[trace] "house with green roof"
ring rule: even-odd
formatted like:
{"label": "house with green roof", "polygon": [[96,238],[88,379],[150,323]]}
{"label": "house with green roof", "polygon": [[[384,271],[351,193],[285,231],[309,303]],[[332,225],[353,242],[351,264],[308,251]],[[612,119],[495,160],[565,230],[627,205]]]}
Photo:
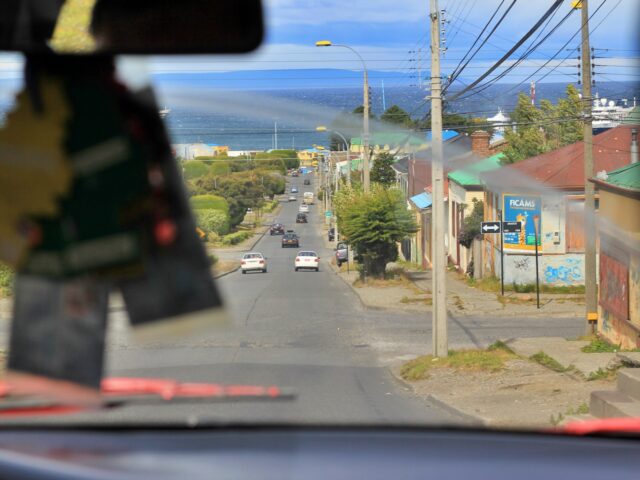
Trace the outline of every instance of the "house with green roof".
{"label": "house with green roof", "polygon": [[[626,349],[640,348],[640,164],[636,157],[635,162],[608,172],[601,172],[589,180],[594,183],[599,192],[598,232],[599,236],[599,279],[598,332],[609,341]],[[637,153],[637,139],[634,145]]]}
{"label": "house with green roof", "polygon": [[484,201],[484,185],[479,174],[486,174],[501,167],[502,152],[491,156],[469,164],[448,174],[449,183],[448,206],[449,213],[448,218],[448,251],[449,261],[457,266],[459,270],[465,272],[471,261],[471,250],[460,245],[459,240],[464,218],[472,212],[474,201]]}

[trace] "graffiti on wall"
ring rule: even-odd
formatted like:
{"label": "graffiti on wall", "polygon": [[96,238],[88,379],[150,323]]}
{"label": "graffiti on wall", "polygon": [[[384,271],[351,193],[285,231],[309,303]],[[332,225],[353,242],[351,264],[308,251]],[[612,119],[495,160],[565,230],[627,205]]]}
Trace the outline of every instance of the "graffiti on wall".
{"label": "graffiti on wall", "polygon": [[518,259],[514,260],[514,268],[517,270],[528,270],[530,267],[530,257],[523,257]]}
{"label": "graffiti on wall", "polygon": [[617,317],[625,320],[629,318],[629,292],[628,287],[629,271],[627,266],[604,252],[600,253],[600,283],[599,304],[606,310],[612,313]]}
{"label": "graffiti on wall", "polygon": [[544,279],[546,284],[565,285],[576,285],[584,283],[584,263],[582,258],[567,258],[561,257],[558,261],[546,265],[544,272]]}

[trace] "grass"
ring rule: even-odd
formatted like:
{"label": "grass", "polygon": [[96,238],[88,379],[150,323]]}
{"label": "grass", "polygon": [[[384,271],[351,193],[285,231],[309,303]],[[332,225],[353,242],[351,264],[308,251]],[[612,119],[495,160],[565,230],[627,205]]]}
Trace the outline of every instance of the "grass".
{"label": "grass", "polygon": [[[465,277],[466,281],[468,285],[479,289],[485,291],[497,293],[501,291],[501,283],[499,278],[495,277],[486,277],[481,279],[469,278]],[[575,286],[555,286],[540,284],[540,293],[561,294],[585,294],[584,286],[579,285]],[[505,292],[526,293],[533,293],[536,291],[535,284],[526,284],[522,285],[512,284],[505,284],[504,288]]]}
{"label": "grass", "polygon": [[552,370],[560,373],[565,372],[571,369],[571,367],[564,368],[561,364],[551,357],[542,351],[540,351],[529,358],[543,366]]}
{"label": "grass", "polygon": [[421,264],[404,260],[398,260],[394,263],[396,263],[401,266],[404,270],[415,271],[426,271],[426,270]]}
{"label": "grass", "polygon": [[405,304],[413,304],[417,303],[427,305],[432,305],[432,298],[428,297],[413,297],[403,296],[400,301],[400,303]]}
{"label": "grass", "polygon": [[446,358],[437,358],[432,355],[428,355],[422,356],[405,363],[401,368],[400,373],[401,377],[408,381],[416,381],[428,378],[430,370],[440,368],[449,368],[458,371],[474,371],[497,372],[502,371],[506,366],[506,362],[516,357],[512,351],[505,345],[501,342],[497,342],[485,350],[478,349],[462,350],[451,350]]}
{"label": "grass", "polygon": [[638,348],[630,350],[626,350],[621,347],[621,345],[615,345],[596,335],[592,335],[584,339],[591,342],[580,350],[586,353],[613,353],[627,351],[636,352],[640,351]]}
{"label": "grass", "polygon": [[564,419],[565,421],[566,416],[583,415],[588,414],[590,411],[589,405],[584,402],[577,407],[569,407],[565,413],[559,413],[557,416],[552,414],[550,418],[550,423],[555,426],[559,425]]}
{"label": "grass", "polygon": [[589,374],[587,378],[588,381],[603,380],[610,381],[615,379],[617,375],[618,370],[623,366],[619,365],[614,367],[604,369],[600,368],[596,371]]}

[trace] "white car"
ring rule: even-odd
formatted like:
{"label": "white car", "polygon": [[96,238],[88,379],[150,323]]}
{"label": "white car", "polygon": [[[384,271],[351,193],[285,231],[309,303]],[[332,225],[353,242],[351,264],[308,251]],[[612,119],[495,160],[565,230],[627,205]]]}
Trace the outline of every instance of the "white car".
{"label": "white car", "polygon": [[294,267],[296,272],[300,269],[312,269],[318,272],[319,270],[319,261],[320,259],[317,253],[313,251],[301,251],[297,253],[295,260]]}
{"label": "white car", "polygon": [[288,201],[291,202],[293,201],[294,203],[297,199],[298,198],[294,195],[291,195],[288,197]]}
{"label": "white car", "polygon": [[305,204],[301,204],[299,207],[299,212],[302,213],[308,213],[309,211],[309,206]]}
{"label": "white car", "polygon": [[244,254],[241,260],[241,268],[242,274],[246,274],[249,271],[260,271],[263,273],[267,273],[267,266],[266,259],[261,253],[257,252],[251,252]]}

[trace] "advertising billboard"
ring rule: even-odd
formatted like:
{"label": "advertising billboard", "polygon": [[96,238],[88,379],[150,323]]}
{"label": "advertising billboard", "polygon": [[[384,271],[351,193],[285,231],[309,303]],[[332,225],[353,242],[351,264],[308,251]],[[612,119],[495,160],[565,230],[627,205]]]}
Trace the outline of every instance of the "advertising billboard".
{"label": "advertising billboard", "polygon": [[[541,224],[541,197],[537,196],[509,194],[503,194],[503,222],[521,222],[521,232],[504,232],[504,250],[533,252],[535,249],[535,230],[534,217],[538,222],[538,228]],[[539,229],[538,234],[538,251],[542,252],[541,241],[541,232]]]}

